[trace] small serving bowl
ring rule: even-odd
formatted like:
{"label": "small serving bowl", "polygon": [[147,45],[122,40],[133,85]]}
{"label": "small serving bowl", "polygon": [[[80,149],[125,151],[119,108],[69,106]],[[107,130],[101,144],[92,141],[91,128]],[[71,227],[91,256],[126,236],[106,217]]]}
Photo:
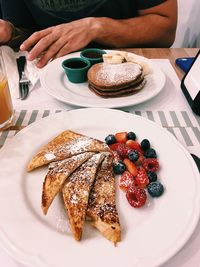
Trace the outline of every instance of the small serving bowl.
{"label": "small serving bowl", "polygon": [[89,49],[85,49],[81,51],[80,56],[82,58],[86,59],[90,61],[91,65],[98,63],[103,62],[103,54],[106,54],[106,51],[101,49],[95,48],[87,48]]}
{"label": "small serving bowl", "polygon": [[75,83],[81,83],[86,81],[87,79],[87,72],[91,65],[90,61],[84,58],[80,58],[76,57],[78,58],[69,58],[65,60],[62,62],[62,66],[70,82]]}

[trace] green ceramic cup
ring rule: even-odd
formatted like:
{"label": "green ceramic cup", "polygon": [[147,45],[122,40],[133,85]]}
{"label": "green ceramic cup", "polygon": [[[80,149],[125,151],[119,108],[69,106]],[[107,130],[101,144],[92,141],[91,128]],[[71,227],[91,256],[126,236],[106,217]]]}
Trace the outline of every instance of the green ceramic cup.
{"label": "green ceramic cup", "polygon": [[65,60],[62,62],[62,66],[70,82],[75,83],[82,83],[86,81],[87,79],[87,72],[91,65],[90,61],[86,59],[76,57],[78,58],[69,58]]}
{"label": "green ceramic cup", "polygon": [[87,48],[89,49],[85,49],[80,52],[80,57],[86,59],[90,61],[91,65],[98,63],[103,62],[103,54],[106,54],[106,51],[101,49],[95,48]]}

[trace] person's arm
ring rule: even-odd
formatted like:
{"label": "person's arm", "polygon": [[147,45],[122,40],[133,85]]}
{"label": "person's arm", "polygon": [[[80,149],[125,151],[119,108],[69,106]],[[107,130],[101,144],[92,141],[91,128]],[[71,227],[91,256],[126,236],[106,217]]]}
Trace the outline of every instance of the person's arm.
{"label": "person's arm", "polygon": [[96,32],[97,36],[94,40],[104,45],[115,47],[156,47],[169,47],[173,44],[175,37],[177,21],[177,0],[168,0],[157,6],[147,9],[139,10],[139,17],[129,19],[121,20],[115,20],[108,18],[102,18],[96,19]]}
{"label": "person's arm", "polygon": [[0,44],[6,44],[10,46],[15,48],[19,47],[22,42],[26,39],[33,33],[35,25],[35,22],[30,13],[23,0],[0,0],[1,10],[2,14],[2,18],[0,21]]}
{"label": "person's arm", "polygon": [[37,66],[40,68],[47,64],[50,59],[60,57],[71,52],[81,49],[89,44],[90,42],[95,41],[101,44],[112,47],[162,47],[160,46],[168,47],[173,43],[175,35],[177,19],[177,0],[167,0],[161,4],[151,8],[143,10],[139,10],[139,17],[121,20],[116,20],[108,18],[98,18],[94,17],[86,18],[52,27],[36,32],[27,39],[20,47],[23,50],[29,50],[32,46],[27,59],[32,60],[40,56]]}
{"label": "person's arm", "polygon": [[1,2],[0,4],[0,19],[2,19],[2,15],[1,6]]}
{"label": "person's arm", "polygon": [[12,35],[12,24],[11,24],[7,21],[0,19],[0,44],[4,44],[8,42],[10,39]]}
{"label": "person's arm", "polygon": [[34,30],[30,29],[15,27],[11,22],[4,20],[0,19],[0,45],[7,45],[13,48],[19,48],[19,47],[23,41],[24,41],[34,32],[32,31]]}

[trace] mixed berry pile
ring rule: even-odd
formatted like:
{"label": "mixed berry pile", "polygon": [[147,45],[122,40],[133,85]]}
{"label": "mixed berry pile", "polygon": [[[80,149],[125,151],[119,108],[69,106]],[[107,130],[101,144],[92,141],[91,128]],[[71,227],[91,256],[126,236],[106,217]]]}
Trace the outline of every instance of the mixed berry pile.
{"label": "mixed berry pile", "polygon": [[109,146],[113,153],[114,157],[113,170],[115,174],[120,175],[119,185],[120,189],[126,192],[127,199],[131,206],[135,208],[139,208],[143,206],[146,202],[148,193],[152,197],[158,197],[162,195],[164,191],[164,187],[158,179],[157,172],[160,168],[155,149],[152,148],[150,143],[148,139],[143,139],[140,144],[137,140],[136,134],[133,132],[118,132],[120,133],[112,134],[108,135],[105,139],[106,144]]}

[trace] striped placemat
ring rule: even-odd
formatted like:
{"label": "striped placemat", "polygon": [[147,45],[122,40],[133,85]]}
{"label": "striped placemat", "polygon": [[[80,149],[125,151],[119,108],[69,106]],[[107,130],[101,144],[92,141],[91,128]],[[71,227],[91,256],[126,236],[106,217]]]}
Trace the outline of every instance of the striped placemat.
{"label": "striped placemat", "polygon": [[[192,116],[192,117],[185,111],[167,111],[169,112],[163,111],[132,111],[123,109],[124,111],[138,115],[146,118],[159,124],[170,132],[186,147],[191,147],[200,146],[200,118]],[[7,142],[22,128],[40,119],[59,112],[63,112],[65,110],[31,110],[33,111],[25,110],[15,111],[15,114],[12,126],[7,130],[0,132],[0,148]]]}

